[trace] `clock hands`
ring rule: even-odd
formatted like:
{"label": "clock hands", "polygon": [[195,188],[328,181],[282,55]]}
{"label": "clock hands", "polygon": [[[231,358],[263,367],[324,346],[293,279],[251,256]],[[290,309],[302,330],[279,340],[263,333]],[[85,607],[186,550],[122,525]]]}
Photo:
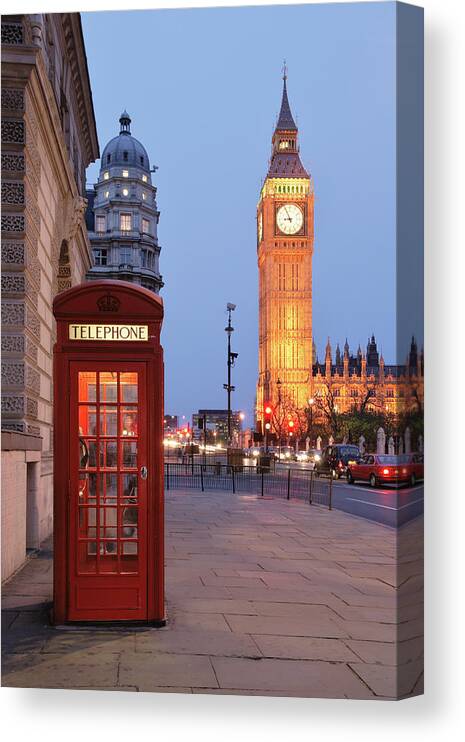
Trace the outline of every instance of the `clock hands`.
{"label": "clock hands", "polygon": [[288,216],[287,215],[287,219],[291,222],[292,222],[292,217],[289,216],[289,213],[287,207],[285,206],[284,208]]}

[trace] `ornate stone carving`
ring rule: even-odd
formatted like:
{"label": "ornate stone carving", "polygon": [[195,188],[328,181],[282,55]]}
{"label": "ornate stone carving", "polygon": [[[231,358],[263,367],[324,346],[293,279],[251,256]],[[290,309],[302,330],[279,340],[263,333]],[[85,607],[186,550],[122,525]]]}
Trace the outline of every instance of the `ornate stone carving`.
{"label": "ornate stone carving", "polygon": [[15,45],[24,43],[24,34],[23,27],[22,23],[18,22],[1,22],[1,43],[6,44]]}
{"label": "ornate stone carving", "polygon": [[25,378],[25,367],[23,362],[18,362],[2,361],[2,370],[1,377],[3,386],[24,386]]}
{"label": "ornate stone carving", "polygon": [[114,312],[118,311],[120,306],[120,302],[118,298],[108,294],[97,300],[97,304],[99,311],[106,312]]}
{"label": "ornate stone carving", "polygon": [[28,307],[26,312],[27,322],[27,326],[34,336],[35,335],[40,340],[40,320],[33,310]]}
{"label": "ornate stone carving", "polygon": [[40,434],[40,428],[36,426],[30,425],[28,423],[27,428],[27,432],[32,435],[36,435],[39,436]]}
{"label": "ornate stone carving", "polygon": [[32,398],[28,396],[27,398],[26,396],[26,415],[33,418],[36,419],[38,414],[38,404],[37,400]]}
{"label": "ornate stone carving", "polygon": [[20,433],[26,432],[26,426],[24,422],[17,422],[2,420],[2,430],[5,430],[17,432],[22,432]]}
{"label": "ornate stone carving", "polygon": [[25,306],[24,302],[15,302],[17,303],[2,301],[1,312],[1,319],[3,324],[8,325],[20,325],[24,326],[25,312]]}
{"label": "ornate stone carving", "polygon": [[19,274],[13,273],[4,273],[1,277],[1,285],[2,293],[24,293],[26,289],[26,284],[25,277],[23,273]]}
{"label": "ornate stone carving", "polygon": [[26,364],[26,388],[29,389],[38,394],[40,393],[40,374],[37,370]]}
{"label": "ornate stone carving", "polygon": [[68,202],[64,233],[67,239],[70,241],[74,238],[84,217],[87,201],[82,196],[78,196]]}
{"label": "ornate stone carving", "polygon": [[63,279],[59,278],[57,284],[58,282],[58,293],[60,293],[63,291],[67,290],[72,287],[71,279]]}
{"label": "ornate stone carving", "polygon": [[30,224],[34,224],[38,232],[40,232],[40,225],[41,217],[39,209],[36,203],[31,199],[29,199],[26,207],[28,216],[32,216],[31,217],[28,222]]}
{"label": "ornate stone carving", "polygon": [[7,264],[25,265],[25,247],[23,242],[3,242],[1,248],[1,262]]}
{"label": "ornate stone carving", "polygon": [[1,340],[1,349],[2,353],[16,353],[20,354],[24,353],[25,347],[25,339],[23,335],[4,335],[3,333]]}
{"label": "ornate stone carving", "polygon": [[32,359],[37,363],[38,359],[38,348],[34,341],[30,337],[26,337],[25,350],[26,355]]}
{"label": "ornate stone carving", "polygon": [[21,89],[3,87],[1,93],[1,104],[2,108],[11,111],[24,111],[24,91]]}
{"label": "ornate stone carving", "polygon": [[6,152],[8,153],[2,153],[1,158],[1,165],[2,171],[9,172],[24,172],[25,168],[25,159],[23,154],[13,153]]}
{"label": "ornate stone carving", "polygon": [[23,120],[4,119],[1,123],[1,139],[3,143],[24,144],[25,142],[25,124]]}
{"label": "ornate stone carving", "polygon": [[22,215],[11,214],[13,215],[6,214],[8,215],[2,215],[1,220],[1,232],[25,232],[25,217]]}
{"label": "ornate stone carving", "polygon": [[10,394],[2,394],[1,404],[2,414],[24,414],[25,402],[24,397],[20,395]]}
{"label": "ornate stone carving", "polygon": [[25,201],[25,188],[24,183],[12,181],[3,181],[1,187],[1,200],[2,204],[15,205],[24,205]]}

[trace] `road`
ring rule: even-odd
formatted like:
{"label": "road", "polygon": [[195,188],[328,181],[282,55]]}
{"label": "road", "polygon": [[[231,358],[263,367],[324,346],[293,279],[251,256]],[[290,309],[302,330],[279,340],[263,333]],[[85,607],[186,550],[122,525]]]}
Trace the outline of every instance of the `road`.
{"label": "road", "polygon": [[[398,489],[391,486],[372,488],[369,484],[359,483],[349,485],[345,479],[333,480],[332,497],[332,507],[391,527],[398,528],[423,513],[423,482],[411,488],[403,486]],[[309,466],[296,462],[278,463],[274,472],[266,475],[264,480],[265,494],[276,496],[285,496],[287,489],[288,470],[291,470],[291,497],[308,498],[308,478]],[[236,482],[236,491],[260,491],[260,476],[244,477],[238,476]],[[316,497],[315,502],[327,503],[328,480],[317,478],[316,483],[321,482],[321,491],[323,496],[320,500]],[[250,459],[244,459],[244,466],[248,468],[251,464]],[[221,463],[226,464],[225,457]]]}
{"label": "road", "polygon": [[396,489],[392,487],[380,488],[372,488],[368,485],[360,484],[349,485],[342,480],[333,482],[333,490],[332,503],[334,508],[397,528],[423,513],[423,483],[413,487]]}

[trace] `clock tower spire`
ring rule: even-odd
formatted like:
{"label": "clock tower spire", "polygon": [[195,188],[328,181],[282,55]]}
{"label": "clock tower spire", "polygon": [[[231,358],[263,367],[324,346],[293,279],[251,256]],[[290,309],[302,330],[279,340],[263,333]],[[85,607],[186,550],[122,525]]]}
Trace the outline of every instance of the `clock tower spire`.
{"label": "clock tower spire", "polygon": [[[298,140],[298,129],[291,111],[287,89],[287,68],[284,64],[281,106],[272,139],[272,151],[268,171],[260,193],[257,209],[257,244],[259,279],[259,375],[257,387],[257,422],[263,421],[264,404],[285,405],[287,411],[306,408],[311,391],[312,347],[312,266],[313,244],[313,181],[300,160]],[[281,409],[280,420],[285,411]],[[277,383],[280,379],[279,394]]]}

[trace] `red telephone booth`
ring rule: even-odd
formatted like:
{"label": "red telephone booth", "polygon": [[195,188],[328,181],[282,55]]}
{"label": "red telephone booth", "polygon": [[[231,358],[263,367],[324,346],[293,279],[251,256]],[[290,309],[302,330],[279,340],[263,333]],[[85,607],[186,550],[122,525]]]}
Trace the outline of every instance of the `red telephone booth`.
{"label": "red telephone booth", "polygon": [[57,324],[57,340],[54,351],[54,623],[136,621],[162,625],[164,620],[163,447],[163,354],[160,342],[163,308],[162,299],[150,291],[122,281],[102,280],[83,284],[63,292],[55,298],[53,309]]}

